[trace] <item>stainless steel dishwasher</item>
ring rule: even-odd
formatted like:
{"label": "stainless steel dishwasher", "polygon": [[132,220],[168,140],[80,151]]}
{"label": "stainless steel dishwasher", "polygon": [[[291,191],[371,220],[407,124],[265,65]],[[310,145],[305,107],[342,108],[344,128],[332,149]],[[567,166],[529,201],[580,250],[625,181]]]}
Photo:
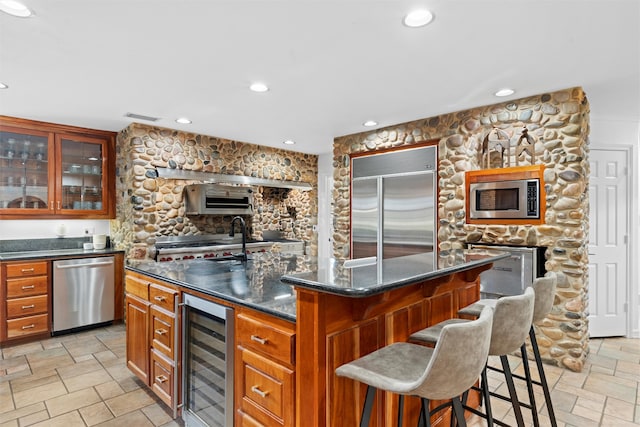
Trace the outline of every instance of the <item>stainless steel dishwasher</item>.
{"label": "stainless steel dishwasher", "polygon": [[113,321],[114,317],[114,257],[97,257],[62,260],[53,262],[53,334],[87,326]]}

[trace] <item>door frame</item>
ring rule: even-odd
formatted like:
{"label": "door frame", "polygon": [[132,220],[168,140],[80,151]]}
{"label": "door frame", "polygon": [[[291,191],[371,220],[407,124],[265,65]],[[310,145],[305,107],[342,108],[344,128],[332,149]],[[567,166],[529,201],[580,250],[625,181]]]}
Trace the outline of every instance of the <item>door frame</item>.
{"label": "door frame", "polygon": [[640,338],[640,322],[639,317],[640,311],[639,278],[638,274],[639,270],[638,263],[632,261],[638,259],[639,250],[640,230],[638,209],[640,194],[638,170],[638,150],[633,145],[621,144],[612,144],[610,145],[591,145],[590,151],[598,150],[601,151],[621,151],[626,153],[629,160],[627,167],[627,176],[628,184],[626,197],[630,203],[627,218],[627,281],[626,298],[627,304],[626,317],[627,323],[625,336],[631,338]]}

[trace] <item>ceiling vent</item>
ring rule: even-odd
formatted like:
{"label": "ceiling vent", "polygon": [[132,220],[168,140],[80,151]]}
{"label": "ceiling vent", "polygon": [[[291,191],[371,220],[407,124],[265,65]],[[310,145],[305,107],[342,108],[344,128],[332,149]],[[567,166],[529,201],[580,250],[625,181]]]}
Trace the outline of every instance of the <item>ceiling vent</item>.
{"label": "ceiling vent", "polygon": [[126,113],[125,116],[133,119],[140,120],[155,122],[160,120],[160,118],[156,117],[149,116],[133,113]]}

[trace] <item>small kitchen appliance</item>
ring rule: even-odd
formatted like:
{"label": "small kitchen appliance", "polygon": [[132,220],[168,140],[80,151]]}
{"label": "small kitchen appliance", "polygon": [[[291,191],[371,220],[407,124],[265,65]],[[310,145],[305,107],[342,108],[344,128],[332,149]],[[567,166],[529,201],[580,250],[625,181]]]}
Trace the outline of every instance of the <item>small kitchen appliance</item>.
{"label": "small kitchen appliance", "polygon": [[543,165],[522,167],[472,171],[466,173],[466,180],[468,188],[467,198],[468,222],[473,223],[500,223],[501,220],[505,223],[542,223],[544,219],[544,185],[542,177],[543,171]]}

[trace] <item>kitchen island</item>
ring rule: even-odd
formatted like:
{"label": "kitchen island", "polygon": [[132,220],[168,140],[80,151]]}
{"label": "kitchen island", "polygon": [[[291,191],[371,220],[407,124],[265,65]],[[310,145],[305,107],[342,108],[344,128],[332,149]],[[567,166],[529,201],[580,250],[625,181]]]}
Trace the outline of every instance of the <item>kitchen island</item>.
{"label": "kitchen island", "polygon": [[[490,267],[492,262],[506,256],[503,252],[457,251],[439,254],[437,260],[430,254],[411,255],[368,265],[350,266],[335,260],[317,260],[311,257],[281,254],[257,254],[245,264],[230,260],[224,261],[198,260],[158,263],[147,262],[128,266],[127,287],[130,271],[136,279],[147,277],[162,281],[179,293],[196,294],[235,309],[235,392],[234,407],[236,425],[335,426],[358,425],[365,387],[350,380],[336,377],[334,371],[336,367],[393,342],[402,341],[417,330],[454,316],[459,308],[479,299],[479,274]],[[395,424],[396,401],[379,392],[372,424],[378,426]],[[275,335],[274,345],[286,341],[292,348],[274,348],[274,355],[260,349],[259,340],[270,343],[257,333],[249,333],[252,327]],[[409,398],[406,406],[408,426],[417,420],[417,404]],[[277,388],[264,390],[268,386]]]}

